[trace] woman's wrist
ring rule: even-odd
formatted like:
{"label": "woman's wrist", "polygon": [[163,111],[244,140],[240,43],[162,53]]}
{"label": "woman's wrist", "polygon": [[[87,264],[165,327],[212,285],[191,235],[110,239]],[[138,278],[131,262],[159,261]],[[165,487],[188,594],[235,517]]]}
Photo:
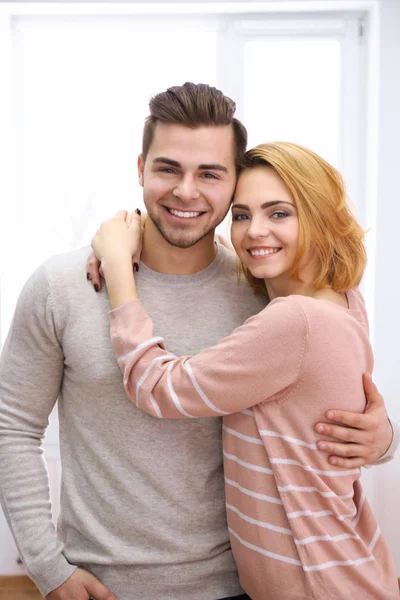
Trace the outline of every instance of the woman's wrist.
{"label": "woman's wrist", "polygon": [[128,265],[130,269],[132,265],[132,258],[130,254],[124,250],[120,250],[119,252],[115,253],[111,256],[102,258],[101,263],[102,270],[106,279],[110,275],[121,270],[125,275]]}
{"label": "woman's wrist", "polygon": [[138,298],[134,278],[132,260],[131,255],[122,253],[121,254],[105,260],[102,264],[102,268],[106,282],[111,309],[117,308],[129,302]]}

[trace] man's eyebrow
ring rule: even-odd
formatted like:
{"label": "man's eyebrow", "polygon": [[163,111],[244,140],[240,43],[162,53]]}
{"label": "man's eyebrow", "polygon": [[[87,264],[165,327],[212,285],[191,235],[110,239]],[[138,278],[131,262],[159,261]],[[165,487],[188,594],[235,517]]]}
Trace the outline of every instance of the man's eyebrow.
{"label": "man's eyebrow", "polygon": [[[217,171],[228,172],[228,169],[224,166],[218,163],[212,163],[208,164],[200,164],[196,169],[203,171],[209,170],[207,171]],[[153,159],[153,164],[161,163],[169,165],[176,168],[180,168],[183,166],[179,162],[168,158],[160,156]]]}
{"label": "man's eyebrow", "polygon": [[[273,206],[282,204],[286,204],[293,207],[294,205],[291,203],[286,201],[278,200],[274,200],[276,201],[271,201],[263,203],[260,208],[264,209]],[[244,204],[233,204],[232,206],[232,210],[236,208],[244,210],[249,210],[249,206]]]}
{"label": "man's eyebrow", "polygon": [[228,171],[228,169],[224,166],[218,163],[212,163],[210,164],[200,164],[198,168],[200,170],[209,170],[222,171],[227,173]]}
{"label": "man's eyebrow", "polygon": [[177,161],[164,157],[160,156],[162,157],[157,157],[153,159],[153,164],[160,163],[167,164],[174,167],[179,168],[181,168],[181,164]]}

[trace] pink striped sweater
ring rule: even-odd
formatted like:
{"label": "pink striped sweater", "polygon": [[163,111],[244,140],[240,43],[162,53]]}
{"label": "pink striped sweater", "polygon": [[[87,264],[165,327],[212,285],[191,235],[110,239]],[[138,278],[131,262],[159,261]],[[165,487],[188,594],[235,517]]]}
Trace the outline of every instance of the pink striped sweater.
{"label": "pink striped sweater", "polygon": [[140,408],[159,418],[191,418],[223,415],[223,444],[227,515],[232,547],[242,586],[253,600],[391,600],[400,597],[392,558],[362,490],[359,469],[343,470],[331,466],[316,447],[315,423],[324,419],[325,411],[333,407],[363,412],[365,405],[361,373],[372,370],[373,361],[364,302],[358,291],[350,291],[348,309],[327,301],[294,295],[272,301],[266,309],[254,316],[215,346],[207,349],[192,357],[176,357],[163,348],[163,339],[154,335],[152,322],[138,299],[110,312],[111,337],[129,398]]}

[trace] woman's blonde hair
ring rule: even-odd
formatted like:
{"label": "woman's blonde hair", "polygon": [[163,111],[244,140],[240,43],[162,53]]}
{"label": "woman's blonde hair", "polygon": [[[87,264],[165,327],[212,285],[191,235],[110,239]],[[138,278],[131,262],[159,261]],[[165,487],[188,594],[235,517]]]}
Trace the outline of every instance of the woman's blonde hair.
{"label": "woman's blonde hair", "polygon": [[[263,166],[273,168],[283,180],[291,193],[297,210],[299,225],[299,237],[298,246],[291,274],[294,279],[301,281],[299,273],[302,259],[311,249],[317,259],[317,272],[313,285],[317,290],[328,286],[337,292],[345,292],[354,287],[358,286],[362,278],[366,263],[366,252],[363,240],[365,233],[351,212],[347,199],[344,180],[338,171],[314,152],[297,144],[286,142],[275,142],[260,145],[246,152],[244,170]],[[264,281],[253,277],[248,269],[243,266],[243,271],[248,281],[257,292],[266,293]]]}

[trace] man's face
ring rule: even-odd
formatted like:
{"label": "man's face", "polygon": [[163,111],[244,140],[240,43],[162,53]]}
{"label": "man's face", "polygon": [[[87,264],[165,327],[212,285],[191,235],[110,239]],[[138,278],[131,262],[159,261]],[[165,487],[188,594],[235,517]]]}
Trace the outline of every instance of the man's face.
{"label": "man's face", "polygon": [[234,135],[231,126],[219,126],[201,127],[194,129],[180,125],[157,123],[152,143],[144,163],[139,156],[139,182],[143,187],[143,198],[149,217],[165,240],[171,245],[182,248],[189,248],[215,229],[225,216],[229,208],[236,182]]}

